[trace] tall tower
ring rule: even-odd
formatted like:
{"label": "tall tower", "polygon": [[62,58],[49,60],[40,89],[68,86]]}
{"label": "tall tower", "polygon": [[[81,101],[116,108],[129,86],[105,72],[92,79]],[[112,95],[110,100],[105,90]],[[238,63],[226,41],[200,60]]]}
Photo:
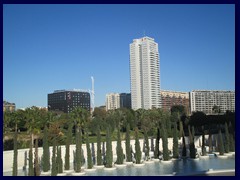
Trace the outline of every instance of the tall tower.
{"label": "tall tower", "polygon": [[136,110],[140,108],[146,109],[159,108],[161,107],[160,88],[160,66],[159,59],[158,44],[153,40],[155,39],[146,36],[139,39],[134,39],[130,46],[130,69],[131,91],[131,99],[132,109]]}

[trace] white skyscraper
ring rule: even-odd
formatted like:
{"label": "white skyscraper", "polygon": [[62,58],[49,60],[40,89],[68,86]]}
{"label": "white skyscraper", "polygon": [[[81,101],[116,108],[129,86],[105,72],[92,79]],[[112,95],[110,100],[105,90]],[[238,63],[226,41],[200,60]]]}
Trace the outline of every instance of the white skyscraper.
{"label": "white skyscraper", "polygon": [[130,67],[131,89],[131,97],[132,109],[136,110],[140,108],[146,109],[159,108],[161,107],[160,88],[160,69],[159,58],[158,45],[153,38],[147,37],[132,40],[134,41],[130,45]]}

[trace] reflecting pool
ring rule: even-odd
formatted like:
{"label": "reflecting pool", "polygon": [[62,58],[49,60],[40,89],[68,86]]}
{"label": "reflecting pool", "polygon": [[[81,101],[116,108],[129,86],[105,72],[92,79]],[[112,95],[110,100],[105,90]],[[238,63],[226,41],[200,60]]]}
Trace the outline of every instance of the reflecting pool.
{"label": "reflecting pool", "polygon": [[[158,162],[147,163],[146,162],[144,166],[139,166],[139,167],[132,165],[127,165],[126,167],[122,167],[118,168],[118,167],[114,170],[97,169],[94,171],[90,172],[86,172],[85,176],[151,176],[168,175],[172,175],[175,171],[176,175],[181,174],[185,174],[203,171],[207,171],[209,169],[217,170],[230,169],[235,169],[235,156],[230,156],[225,159],[223,159],[213,156],[209,156],[209,158],[203,159],[194,160],[188,159],[175,160],[171,162],[167,163],[164,163],[160,161]],[[20,169],[18,175],[21,176],[25,176],[26,174],[27,173]],[[8,176],[12,174],[11,172],[4,172],[3,174],[4,176]],[[71,174],[67,175],[71,177]]]}

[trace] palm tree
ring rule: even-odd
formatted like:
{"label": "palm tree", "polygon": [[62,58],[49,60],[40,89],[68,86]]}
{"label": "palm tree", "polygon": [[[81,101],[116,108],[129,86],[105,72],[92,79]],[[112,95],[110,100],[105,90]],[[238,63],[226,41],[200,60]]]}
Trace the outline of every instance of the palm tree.
{"label": "palm tree", "polygon": [[[39,115],[38,108],[33,106],[34,107],[28,108],[25,110],[26,114],[26,117],[27,121],[25,125],[26,129],[27,128],[30,135],[30,142],[29,159],[29,168],[28,175],[31,176],[36,175],[40,175],[40,169],[38,161],[38,147],[36,143],[35,150],[35,159],[34,163],[35,167],[33,170],[33,148],[34,134],[39,134],[40,129],[39,128],[40,121],[39,120]],[[35,141],[37,144],[37,139]]]}
{"label": "palm tree", "polygon": [[81,172],[82,160],[83,157],[81,157],[82,153],[82,130],[83,130],[86,123],[89,119],[90,118],[89,113],[88,111],[82,108],[78,107],[76,107],[70,114],[70,115],[73,120],[75,125],[76,137],[76,167],[75,171],[77,172]]}

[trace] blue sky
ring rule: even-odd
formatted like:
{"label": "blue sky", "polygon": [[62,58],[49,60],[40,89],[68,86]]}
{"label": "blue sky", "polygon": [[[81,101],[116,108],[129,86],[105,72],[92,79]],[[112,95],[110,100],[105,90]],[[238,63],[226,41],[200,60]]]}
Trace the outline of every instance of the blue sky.
{"label": "blue sky", "polygon": [[155,5],[77,5],[3,5],[3,99],[16,104],[17,108],[21,108],[33,106],[47,106],[47,94],[59,89],[91,89],[91,75],[95,80],[95,106],[105,105],[105,94],[112,92],[130,92],[129,53],[129,45],[134,39],[143,37],[144,33],[148,36],[154,38],[159,45],[160,59],[160,76],[161,90],[189,91],[198,89],[211,90],[235,90],[235,14],[234,5],[219,4],[211,5],[169,5],[161,4]]}

